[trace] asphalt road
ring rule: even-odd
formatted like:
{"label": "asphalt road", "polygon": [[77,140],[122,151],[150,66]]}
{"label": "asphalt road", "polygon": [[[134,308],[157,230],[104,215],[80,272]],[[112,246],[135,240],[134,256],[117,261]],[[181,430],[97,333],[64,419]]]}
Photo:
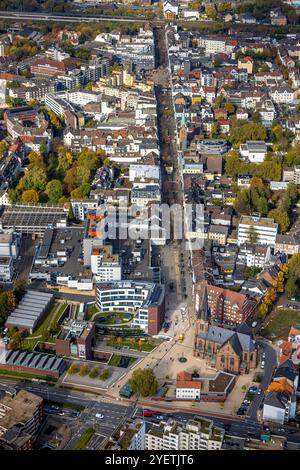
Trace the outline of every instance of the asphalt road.
{"label": "asphalt road", "polygon": [[274,368],[277,364],[277,354],[275,349],[264,340],[258,340],[259,345],[262,346],[265,353],[265,365],[264,367],[262,381],[260,385],[257,385],[262,389],[262,393],[260,395],[256,395],[249,408],[246,416],[254,421],[257,419],[257,412],[264,399],[264,392],[270,383],[271,381]]}

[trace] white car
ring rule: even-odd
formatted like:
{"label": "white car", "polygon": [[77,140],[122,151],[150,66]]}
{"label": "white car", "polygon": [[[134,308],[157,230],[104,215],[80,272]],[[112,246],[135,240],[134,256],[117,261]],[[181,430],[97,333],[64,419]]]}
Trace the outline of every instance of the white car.
{"label": "white car", "polygon": [[96,418],[101,419],[105,418],[103,417],[105,416],[99,413],[96,413],[95,417],[96,415]]}
{"label": "white car", "polygon": [[263,360],[261,363],[261,369],[264,369],[265,362]]}

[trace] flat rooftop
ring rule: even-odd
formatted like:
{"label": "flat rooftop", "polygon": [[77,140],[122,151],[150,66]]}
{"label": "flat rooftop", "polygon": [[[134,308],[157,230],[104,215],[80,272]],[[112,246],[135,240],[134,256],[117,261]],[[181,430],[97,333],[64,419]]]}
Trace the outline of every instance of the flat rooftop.
{"label": "flat rooftop", "polygon": [[242,215],[239,222],[239,225],[243,224],[246,225],[251,225],[268,227],[273,228],[277,228],[278,224],[274,222],[274,219],[261,217],[259,218],[243,215]]}
{"label": "flat rooftop", "polygon": [[30,419],[37,408],[42,404],[43,400],[42,398],[24,390],[20,390],[14,397],[8,394],[5,395],[0,401],[0,436],[13,426],[20,423],[24,424]]}
{"label": "flat rooftop", "polygon": [[67,214],[63,207],[59,206],[53,207],[55,206],[27,205],[13,205],[11,206],[6,206],[1,217],[1,223],[4,228],[8,228],[33,227],[46,229],[50,225],[56,226],[57,223],[62,219],[67,220]]}
{"label": "flat rooftop", "polygon": [[71,228],[61,228],[46,230],[39,246],[30,275],[32,278],[40,273],[43,274],[54,274],[58,276],[66,276],[70,275],[72,278],[77,275],[81,276],[83,278],[91,278],[91,271],[78,261],[82,254],[82,243],[84,232],[84,227],[73,227]]}
{"label": "flat rooftop", "polygon": [[28,290],[16,308],[7,319],[7,324],[11,325],[22,326],[26,326],[33,329],[35,325],[40,316],[44,313],[49,304],[53,298],[53,294],[36,291],[32,290]]}

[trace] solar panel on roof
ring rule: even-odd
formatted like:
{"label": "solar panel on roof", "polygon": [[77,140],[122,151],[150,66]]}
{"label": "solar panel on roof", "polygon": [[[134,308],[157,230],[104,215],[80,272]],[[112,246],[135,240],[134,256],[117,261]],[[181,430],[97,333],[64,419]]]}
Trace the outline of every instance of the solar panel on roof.
{"label": "solar panel on roof", "polygon": [[39,367],[43,369],[45,368],[45,364],[47,363],[48,359],[47,355],[46,357],[44,356],[45,357],[41,357],[41,359],[39,363]]}
{"label": "solar panel on roof", "polygon": [[37,365],[40,359],[40,355],[39,353],[35,353],[34,352],[35,356],[32,361],[31,366],[32,367],[37,368]]}
{"label": "solar panel on roof", "polygon": [[18,363],[21,364],[22,364],[22,363],[25,358],[27,354],[26,352],[22,352],[17,359]]}
{"label": "solar panel on roof", "polygon": [[11,354],[7,357],[6,361],[10,363],[13,363],[17,356],[19,355],[20,351],[13,351],[12,354]]}
{"label": "solar panel on roof", "polygon": [[56,358],[55,362],[52,366],[52,370],[55,371],[59,370],[60,367],[63,361],[61,358]]}
{"label": "solar panel on roof", "polygon": [[53,357],[49,357],[44,366],[44,369],[50,370],[52,369],[52,365],[54,364],[56,359],[55,356],[51,356]]}

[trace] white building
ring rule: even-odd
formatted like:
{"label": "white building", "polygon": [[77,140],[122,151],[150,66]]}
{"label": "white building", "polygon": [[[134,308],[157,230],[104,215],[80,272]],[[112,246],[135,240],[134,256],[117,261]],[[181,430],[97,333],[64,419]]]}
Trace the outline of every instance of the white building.
{"label": "white building", "polygon": [[20,234],[16,233],[15,233],[13,229],[8,229],[6,230],[0,231],[0,256],[1,258],[6,257],[11,257],[15,260],[17,258],[20,246]]}
{"label": "white building", "polygon": [[14,270],[13,259],[10,255],[9,257],[0,257],[0,281],[3,282],[11,282],[13,278]]}
{"label": "white building", "polygon": [[223,439],[225,433],[223,429],[215,427],[213,421],[195,416],[194,419],[189,420],[186,424],[181,424],[175,421],[171,420],[167,422],[162,422],[158,425],[154,423],[145,436],[145,450],[220,450],[222,445]]}
{"label": "white building", "polygon": [[246,242],[244,245],[241,245],[238,257],[238,261],[242,262],[248,267],[252,267],[263,268],[270,261],[271,255],[271,250],[270,246],[264,245],[254,244]]}
{"label": "white building", "polygon": [[272,89],[269,93],[273,101],[277,104],[289,104],[294,103],[295,99],[295,93],[291,88],[286,86],[282,86],[282,87],[275,88],[272,92]]}
{"label": "white building", "polygon": [[178,15],[179,11],[179,7],[177,2],[172,0],[165,0],[163,4],[163,7],[164,15],[174,15],[176,18]]}
{"label": "white building", "polygon": [[158,165],[151,165],[135,164],[131,164],[129,167],[129,181],[133,182],[138,179],[145,180],[154,180],[159,181],[160,177],[160,169]]}
{"label": "white building", "polygon": [[278,230],[278,224],[274,222],[274,219],[268,218],[263,218],[258,215],[246,216],[242,214],[238,227],[238,245],[242,245],[246,242],[254,242],[260,244],[266,245],[275,246],[276,238]]}
{"label": "white building", "polygon": [[261,163],[264,161],[267,151],[267,146],[265,142],[263,141],[248,141],[244,144],[240,144],[240,154],[242,158],[247,160],[252,163]]}
{"label": "white building", "polygon": [[126,422],[119,431],[119,429],[113,434],[105,447],[105,450],[144,450],[145,434],[146,424],[144,420],[137,419],[133,422]]}
{"label": "white building", "polygon": [[291,395],[287,393],[273,392],[269,392],[266,396],[264,401],[263,412],[263,422],[274,422],[282,425],[287,421],[295,417],[296,405],[296,398],[294,394]]}
{"label": "white building", "polygon": [[177,374],[176,387],[176,399],[193,400],[200,400],[201,382],[193,379],[190,373],[184,371]]}
{"label": "white building", "polygon": [[112,249],[111,245],[94,246],[91,253],[91,271],[95,276],[95,280],[98,282],[121,281],[121,266],[119,260],[119,256],[112,253]]}
{"label": "white building", "polygon": [[82,221],[85,220],[87,214],[90,210],[94,210],[97,209],[98,205],[98,201],[96,200],[71,200],[71,203],[73,211],[75,218]]}
{"label": "white building", "polygon": [[96,103],[101,103],[101,94],[88,91],[69,91],[65,90],[60,92],[52,93],[47,93],[45,96],[45,103],[48,108],[52,110],[55,114],[64,116],[67,110],[74,110],[72,105],[76,105],[82,107],[91,102]]}
{"label": "white building", "polygon": [[163,285],[142,281],[116,281],[108,283],[100,283],[97,285],[96,298],[98,308],[103,312],[120,311],[134,313],[134,318],[130,326],[141,328],[150,334],[158,334],[162,326],[164,319],[164,296],[165,294]]}
{"label": "white building", "polygon": [[160,203],[161,200],[160,189],[158,185],[147,185],[142,188],[133,188],[131,194],[131,203],[134,204],[144,206],[150,203],[151,202],[156,203]]}

